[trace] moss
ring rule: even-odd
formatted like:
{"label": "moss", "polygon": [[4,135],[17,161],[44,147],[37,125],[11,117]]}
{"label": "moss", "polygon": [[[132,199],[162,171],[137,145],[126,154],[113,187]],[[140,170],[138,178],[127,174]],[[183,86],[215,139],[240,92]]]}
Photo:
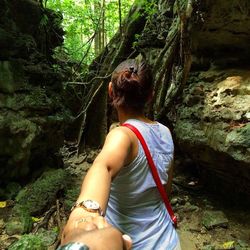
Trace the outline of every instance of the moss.
{"label": "moss", "polygon": [[80,192],[81,185],[78,186],[74,187],[73,187],[66,190],[64,203],[65,207],[66,210],[70,210],[73,205],[75,202]]}
{"label": "moss", "polygon": [[12,179],[20,178],[26,175],[29,171],[28,162],[33,144],[35,139],[40,133],[40,128],[34,123],[30,121],[14,115],[10,113],[2,116],[0,114],[0,142],[1,154],[5,157],[3,157],[1,162],[3,166],[0,171],[0,175],[2,176],[2,181],[6,181],[10,176]]}
{"label": "moss", "polygon": [[58,227],[55,227],[51,230],[46,230],[42,228],[39,229],[37,233],[37,237],[38,235],[39,237],[43,242],[46,246],[50,246],[56,242],[59,232],[59,231]]}
{"label": "moss", "polygon": [[15,210],[6,225],[6,232],[8,235],[21,234],[27,233],[31,231],[33,222],[31,217],[25,209],[25,208],[20,207],[16,207]]}
{"label": "moss", "polygon": [[45,173],[37,180],[32,184],[20,191],[16,198],[18,206],[25,208],[31,216],[32,215],[38,214],[44,211],[49,205],[55,201],[57,193],[65,187],[67,178],[67,173],[62,169],[55,170],[50,170]]}
{"label": "moss", "polygon": [[10,200],[14,198],[21,189],[21,185],[15,182],[11,182],[7,184],[6,191],[6,198]]}
{"label": "moss", "polygon": [[40,238],[38,238],[40,237],[35,235],[29,234],[25,235],[23,235],[20,239],[8,248],[10,250],[35,250],[33,249],[40,250],[46,250],[47,248]]}
{"label": "moss", "polygon": [[26,85],[26,80],[24,76],[23,67],[20,62],[14,61],[1,61],[0,64],[0,88],[1,92],[10,93],[14,93],[15,91],[16,90],[21,88],[21,87]]}
{"label": "moss", "polygon": [[31,216],[34,215],[40,214],[43,212],[55,201],[58,191],[64,188],[66,184],[67,177],[67,173],[61,169],[46,171],[38,180],[21,190],[18,194],[16,198],[16,204],[12,211],[12,215],[8,221],[6,225],[6,231],[9,235],[18,234],[28,233],[32,228],[32,220]]}

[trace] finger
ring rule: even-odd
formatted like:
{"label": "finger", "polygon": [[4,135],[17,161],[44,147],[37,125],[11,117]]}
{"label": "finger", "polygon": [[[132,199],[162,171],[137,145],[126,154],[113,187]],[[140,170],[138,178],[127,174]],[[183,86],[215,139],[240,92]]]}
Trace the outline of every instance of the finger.
{"label": "finger", "polygon": [[101,229],[111,226],[103,216],[97,216],[99,217],[95,217],[93,221],[96,225],[98,229]]}
{"label": "finger", "polygon": [[122,235],[123,243],[123,248],[126,250],[130,250],[132,247],[132,240],[130,236],[128,235]]}
{"label": "finger", "polygon": [[88,217],[81,218],[80,220],[76,220],[75,222],[75,226],[73,227],[81,229],[88,231],[93,230],[98,228],[96,224],[94,222],[94,218],[90,216],[86,216]]}
{"label": "finger", "polygon": [[85,222],[83,227],[80,228],[86,230],[84,231],[89,231],[94,230],[99,228],[96,226],[97,225],[92,222]]}

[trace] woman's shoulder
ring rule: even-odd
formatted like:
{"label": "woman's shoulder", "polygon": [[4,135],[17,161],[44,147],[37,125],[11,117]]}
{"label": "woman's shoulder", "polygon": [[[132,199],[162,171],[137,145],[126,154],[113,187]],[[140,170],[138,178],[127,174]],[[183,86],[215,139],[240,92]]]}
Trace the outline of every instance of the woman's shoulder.
{"label": "woman's shoulder", "polygon": [[170,130],[167,125],[164,124],[157,121],[157,125],[158,124],[160,129],[163,130],[168,131],[166,132],[170,133]]}
{"label": "woman's shoulder", "polygon": [[124,126],[118,126],[109,131],[109,132],[107,136],[107,140],[118,141],[116,140],[126,141],[131,144],[132,143],[135,141],[135,134],[128,128]]}
{"label": "woman's shoulder", "polygon": [[128,131],[125,127],[121,126],[115,126],[117,127],[113,127],[109,132],[107,136],[108,138],[112,137],[116,138],[115,137],[119,136],[123,137],[126,136],[124,137],[128,136]]}

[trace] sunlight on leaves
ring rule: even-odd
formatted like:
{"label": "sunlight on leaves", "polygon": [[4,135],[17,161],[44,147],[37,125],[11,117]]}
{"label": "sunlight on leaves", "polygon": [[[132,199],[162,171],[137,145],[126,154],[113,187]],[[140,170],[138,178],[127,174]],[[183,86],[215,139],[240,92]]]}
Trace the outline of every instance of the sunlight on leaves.
{"label": "sunlight on leaves", "polygon": [[[66,53],[73,60],[80,61],[87,50],[88,54],[83,63],[87,66],[101,51],[119,29],[120,20],[119,5],[119,0],[102,0],[104,1],[96,0],[46,0],[46,7],[62,13],[63,17],[63,29],[65,30],[64,43],[63,48],[59,50],[57,48],[57,52],[62,53]],[[124,20],[134,0],[121,0],[121,19]]]}

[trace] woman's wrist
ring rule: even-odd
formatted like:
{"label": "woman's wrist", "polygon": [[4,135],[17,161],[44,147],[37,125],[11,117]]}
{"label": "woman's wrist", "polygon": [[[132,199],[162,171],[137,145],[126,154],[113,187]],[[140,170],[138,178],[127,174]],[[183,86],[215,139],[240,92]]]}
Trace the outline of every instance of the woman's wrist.
{"label": "woman's wrist", "polygon": [[94,218],[101,215],[97,214],[99,213],[91,212],[86,210],[81,207],[77,207],[73,209],[70,214],[69,219],[70,220],[78,220],[82,218],[88,217],[92,217]]}
{"label": "woman's wrist", "polygon": [[104,213],[100,205],[97,201],[91,199],[87,199],[87,200],[78,201],[72,206],[71,211],[73,211],[75,209],[80,207],[81,208],[89,212],[93,213],[97,213],[102,216],[104,216]]}

